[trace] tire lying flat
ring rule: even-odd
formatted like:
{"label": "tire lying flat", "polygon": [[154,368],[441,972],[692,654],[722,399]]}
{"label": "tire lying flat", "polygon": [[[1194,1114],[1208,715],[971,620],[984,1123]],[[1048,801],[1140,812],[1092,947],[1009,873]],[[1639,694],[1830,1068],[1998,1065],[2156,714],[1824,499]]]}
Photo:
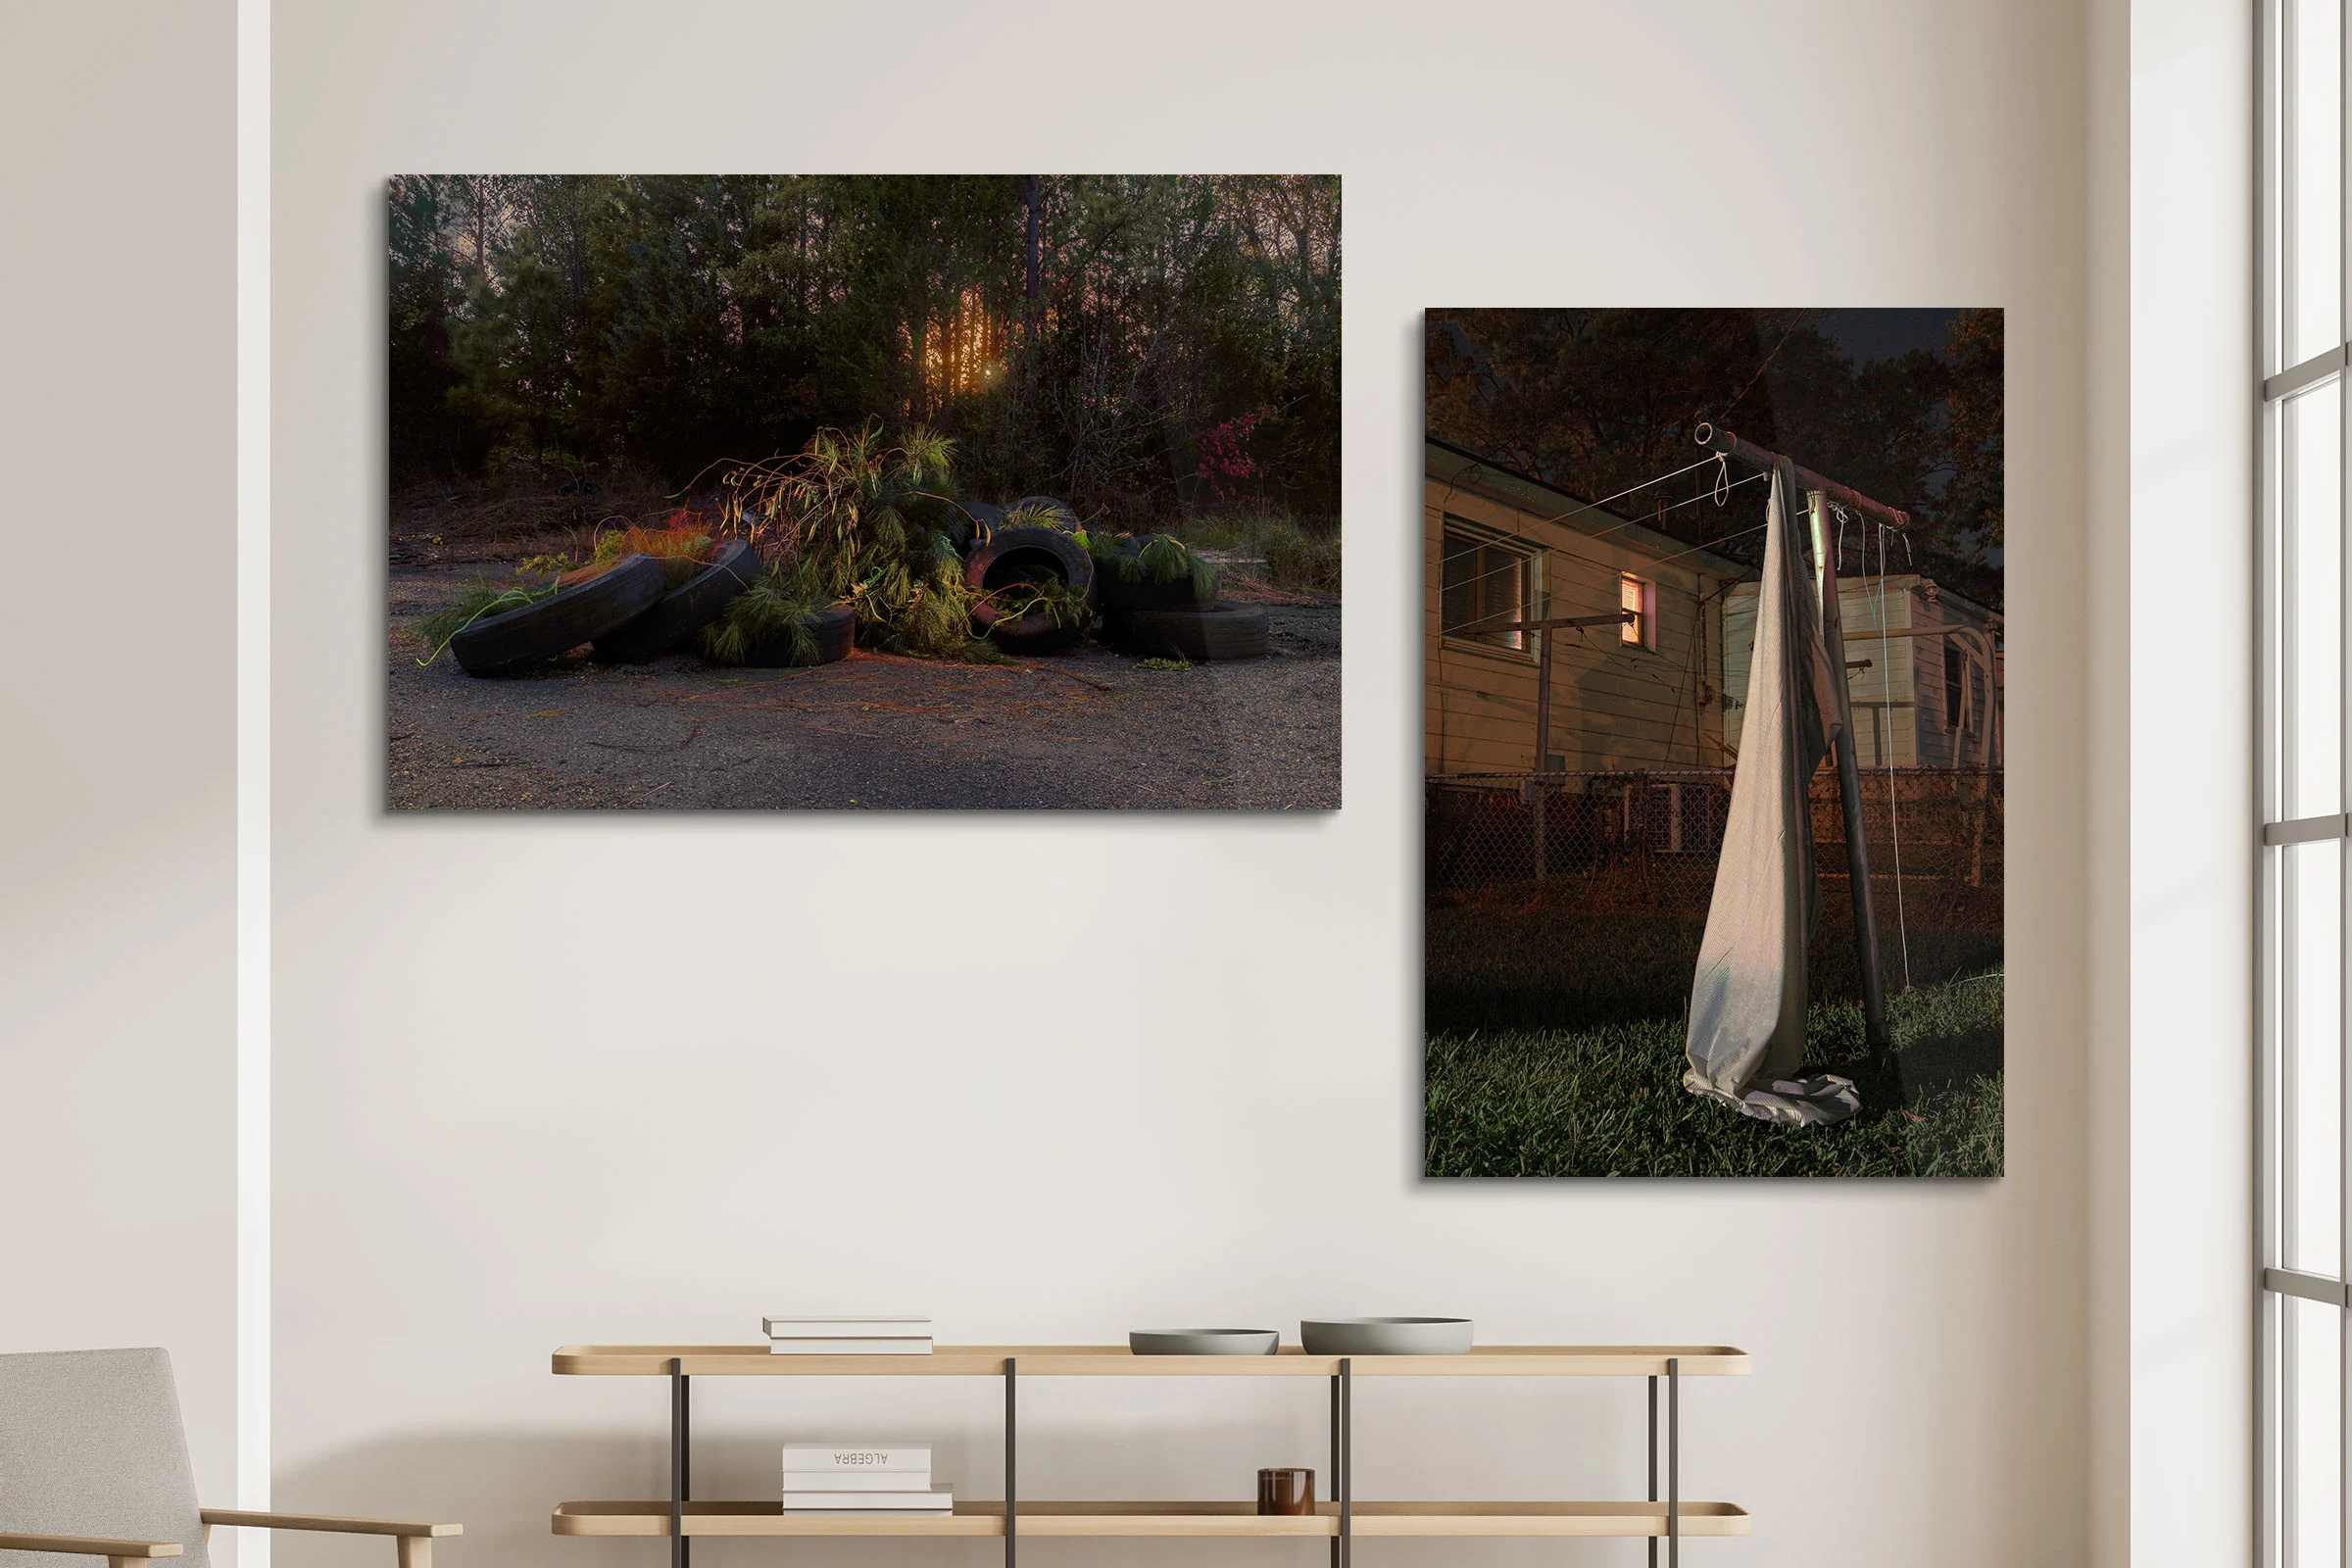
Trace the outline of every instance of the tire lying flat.
{"label": "tire lying flat", "polygon": [[[855,614],[848,603],[837,603],[820,612],[811,631],[816,647],[815,664],[829,663],[845,658],[852,649],[855,633]],[[746,666],[770,668],[803,666],[808,662],[795,658],[792,638],[785,637],[753,646],[741,662]]]}
{"label": "tire lying flat", "polygon": [[640,554],[625,558],[605,573],[524,608],[476,621],[452,637],[448,647],[462,669],[472,675],[506,674],[612,633],[653,606],[663,594],[662,570],[653,558]]}
{"label": "tire lying flat", "polygon": [[622,626],[594,640],[593,657],[603,662],[636,662],[678,648],[714,618],[752,582],[761,568],[755,549],[747,540],[730,539],[720,546],[711,564]]}
{"label": "tire lying flat", "polygon": [[1216,600],[1218,569],[1210,565],[1210,579],[1206,595],[1195,594],[1190,575],[1171,581],[1141,579],[1129,582],[1120,576],[1119,564],[1139,556],[1145,548],[1162,536],[1156,533],[1112,538],[1117,560],[1097,563],[1096,602],[1105,609],[1149,609],[1187,610],[1202,608]]}
{"label": "tire lying flat", "polygon": [[1189,575],[1170,581],[1123,580],[1114,567],[1104,567],[1097,577],[1099,600],[1108,610],[1146,610],[1198,611],[1215,602],[1217,584],[1213,574],[1206,596],[1197,595]]}
{"label": "tire lying flat", "polygon": [[[1059,577],[1082,600],[1090,595],[1095,585],[1094,562],[1085,549],[1070,534],[1043,526],[1001,527],[988,540],[975,543],[965,561],[965,584],[976,594],[1005,587],[1040,572]],[[1044,611],[1013,618],[1004,617],[995,607],[984,602],[975,604],[971,616],[973,628],[1008,653],[1047,653],[1069,645],[1084,631],[1084,623],[1061,624]]]}
{"label": "tire lying flat", "polygon": [[1107,617],[1111,637],[1124,651],[1140,656],[1206,662],[1263,657],[1268,651],[1268,622],[1263,612],[1223,602],[1193,610],[1127,609],[1110,612]]}

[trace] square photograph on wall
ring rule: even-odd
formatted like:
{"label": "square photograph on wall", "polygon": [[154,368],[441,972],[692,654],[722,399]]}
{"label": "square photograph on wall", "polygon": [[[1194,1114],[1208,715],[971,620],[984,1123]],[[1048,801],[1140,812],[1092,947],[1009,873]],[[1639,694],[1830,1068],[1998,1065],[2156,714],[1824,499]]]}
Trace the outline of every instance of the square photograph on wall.
{"label": "square photograph on wall", "polygon": [[389,500],[387,800],[392,809],[971,808],[1336,809],[1341,805],[1340,180],[1322,175],[688,176],[400,175],[388,187]]}
{"label": "square photograph on wall", "polygon": [[2003,1166],[2004,315],[1999,309],[1796,310],[1432,310],[1425,318],[1425,1174],[1432,1176],[2000,1176]]}

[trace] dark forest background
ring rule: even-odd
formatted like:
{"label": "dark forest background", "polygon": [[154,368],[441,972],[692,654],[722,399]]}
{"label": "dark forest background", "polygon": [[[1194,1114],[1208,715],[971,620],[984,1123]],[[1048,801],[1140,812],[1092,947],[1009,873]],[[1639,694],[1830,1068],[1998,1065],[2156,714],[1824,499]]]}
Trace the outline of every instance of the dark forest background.
{"label": "dark forest background", "polygon": [[1123,524],[1209,507],[1261,505],[1335,523],[1339,507],[1340,189],[1337,176],[595,176],[408,175],[389,183],[391,460],[394,486],[474,480],[493,485],[684,486],[712,464],[798,451],[820,426],[928,426],[957,440],[956,474],[963,493],[986,498],[1048,491]]}
{"label": "dark forest background", "polygon": [[[1941,343],[1870,358],[1849,354],[1839,334],[1856,318],[1917,316],[1922,313],[1714,310],[1433,310],[1427,314],[1426,405],[1429,433],[1585,499],[1598,500],[1699,460],[1693,426],[1708,420],[1913,516],[1907,536],[1887,539],[1887,569],[1923,571],[1990,609],[2002,608],[2004,313],[1996,309],[1945,312]],[[1608,510],[1747,562],[1757,557],[1767,485],[1740,485],[1718,507],[1710,496],[1716,475],[1705,468],[1609,503]],[[1846,533],[1841,570],[1856,570],[1869,529]]]}

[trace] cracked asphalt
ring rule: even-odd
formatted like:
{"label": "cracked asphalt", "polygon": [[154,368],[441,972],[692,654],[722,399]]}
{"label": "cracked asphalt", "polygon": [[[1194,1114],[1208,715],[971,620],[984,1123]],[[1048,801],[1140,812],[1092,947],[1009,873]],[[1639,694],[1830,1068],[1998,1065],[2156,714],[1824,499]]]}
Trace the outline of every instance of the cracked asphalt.
{"label": "cracked asphalt", "polygon": [[512,677],[469,678],[446,656],[420,668],[424,645],[410,625],[463,580],[451,566],[394,566],[390,584],[388,804],[392,809],[814,808],[870,809],[1116,808],[1333,809],[1341,805],[1341,607],[1269,605],[1269,657],[1160,672],[1094,643],[1015,667],[920,661],[858,651],[836,664],[783,671],[714,667],[690,655],[668,655],[642,665],[603,667],[578,653]]}

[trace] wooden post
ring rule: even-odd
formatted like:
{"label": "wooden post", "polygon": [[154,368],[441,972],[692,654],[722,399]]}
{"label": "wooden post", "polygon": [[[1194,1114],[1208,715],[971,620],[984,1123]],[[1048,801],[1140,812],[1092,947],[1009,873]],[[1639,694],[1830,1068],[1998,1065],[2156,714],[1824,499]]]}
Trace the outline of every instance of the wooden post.
{"label": "wooden post", "polygon": [[1539,647],[1535,748],[1532,812],[1534,839],[1534,875],[1539,882],[1547,876],[1547,796],[1544,777],[1548,771],[1548,740],[1550,732],[1550,696],[1552,681],[1553,629],[1546,627],[1535,633],[1541,640]]}
{"label": "wooden post", "polygon": [[1884,1066],[1889,1054],[1885,1001],[1881,978],[1857,756],[1852,727],[1852,705],[1847,687],[1834,532],[1829,529],[1825,496],[1820,490],[1808,490],[1807,501],[1824,633],[1831,669],[1837,673],[1838,734],[1833,748],[1838,775],[1858,961],[1864,993],[1866,1043],[1871,1061]]}

